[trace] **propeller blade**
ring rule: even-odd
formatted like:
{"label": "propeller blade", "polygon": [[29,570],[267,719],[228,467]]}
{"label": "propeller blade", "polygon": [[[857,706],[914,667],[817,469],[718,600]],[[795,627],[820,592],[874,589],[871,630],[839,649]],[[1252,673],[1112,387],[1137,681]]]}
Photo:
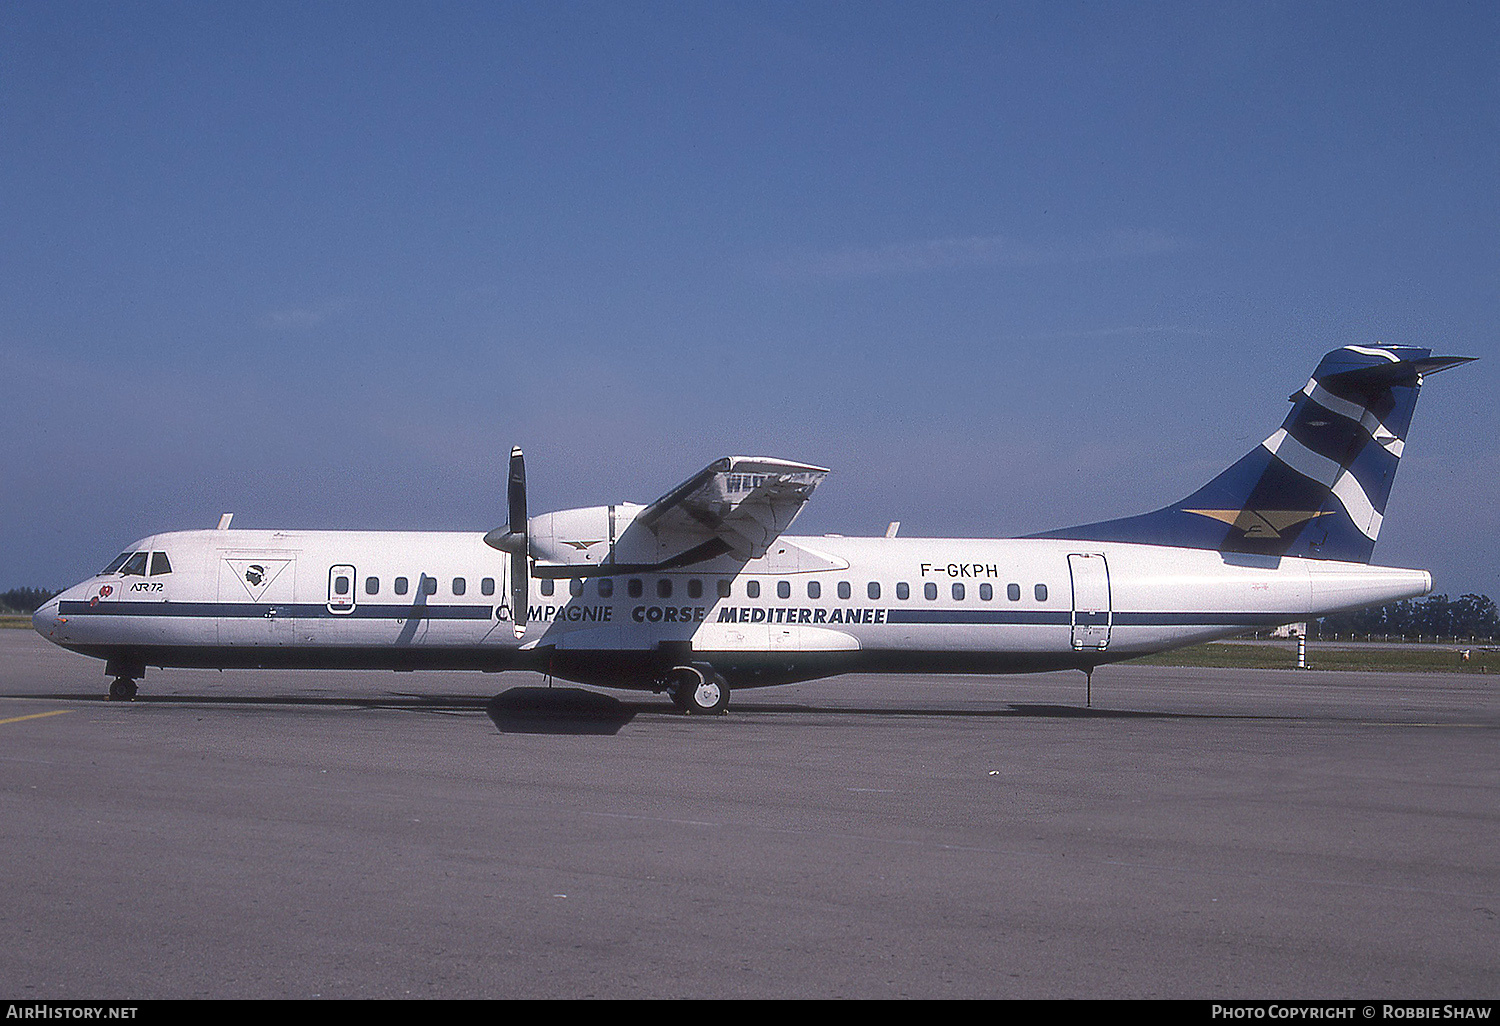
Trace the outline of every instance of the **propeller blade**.
{"label": "propeller blade", "polygon": [[522,638],[527,628],[530,578],[527,555],[522,551],[511,556],[511,604],[513,619],[513,630],[516,638]]}
{"label": "propeller blade", "polygon": [[511,553],[511,604],[514,634],[519,640],[524,634],[527,628],[530,582],[528,525],[524,458],[520,446],[515,446],[511,454],[508,483],[509,545],[505,546]]}
{"label": "propeller blade", "polygon": [[524,535],[527,530],[527,509],[524,459],[521,447],[513,447],[510,460],[508,487],[508,502],[509,530],[514,534]]}
{"label": "propeller blade", "polygon": [[529,544],[524,457],[520,447],[513,447],[511,455],[507,488],[508,514],[509,521],[505,528],[497,528],[487,533],[483,540],[487,545],[510,554],[510,596],[514,632],[517,639],[523,636],[527,626],[530,581],[529,562]]}

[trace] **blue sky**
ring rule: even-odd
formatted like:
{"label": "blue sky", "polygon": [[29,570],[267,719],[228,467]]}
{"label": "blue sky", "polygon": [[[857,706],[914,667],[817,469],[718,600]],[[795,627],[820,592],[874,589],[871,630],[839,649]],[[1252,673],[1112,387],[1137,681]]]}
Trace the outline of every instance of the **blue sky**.
{"label": "blue sky", "polygon": [[0,394],[11,428],[0,456],[0,586],[62,586],[93,572],[132,539],[159,530],[211,526],[229,509],[240,527],[489,529],[504,522],[504,459],[512,443],[526,447],[533,510],[653,498],[721,454],[769,454],[834,468],[796,530],[878,534],[896,518],[907,535],[1008,536],[1145,511],[1188,494],[1272,432],[1323,351],[1349,343],[1395,342],[1488,359],[1434,378],[1423,392],[1375,562],[1433,569],[1438,592],[1500,594],[1500,359],[1500,6],[1492,3],[663,3],[152,4],[10,1],[0,8]]}

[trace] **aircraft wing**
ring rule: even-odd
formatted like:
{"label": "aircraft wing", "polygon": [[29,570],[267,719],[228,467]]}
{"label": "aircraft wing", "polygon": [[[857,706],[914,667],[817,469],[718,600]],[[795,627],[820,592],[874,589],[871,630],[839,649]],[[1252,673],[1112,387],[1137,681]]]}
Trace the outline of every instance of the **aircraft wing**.
{"label": "aircraft wing", "polygon": [[633,522],[652,531],[663,546],[684,548],[717,539],[743,559],[757,558],[789,527],[828,469],[772,458],[736,456],[719,459],[645,508]]}

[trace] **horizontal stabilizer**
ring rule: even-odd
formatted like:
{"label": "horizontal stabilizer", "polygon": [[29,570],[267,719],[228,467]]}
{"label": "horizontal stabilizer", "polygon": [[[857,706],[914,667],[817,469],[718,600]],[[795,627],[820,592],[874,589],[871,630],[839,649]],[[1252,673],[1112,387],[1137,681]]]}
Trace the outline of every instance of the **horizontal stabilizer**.
{"label": "horizontal stabilizer", "polygon": [[[1398,385],[1413,386],[1420,385],[1423,377],[1473,361],[1473,357],[1455,357],[1449,356],[1387,362],[1328,374],[1317,380],[1320,385],[1333,392],[1354,392],[1374,396],[1384,390]],[[1290,398],[1295,402],[1297,393]]]}

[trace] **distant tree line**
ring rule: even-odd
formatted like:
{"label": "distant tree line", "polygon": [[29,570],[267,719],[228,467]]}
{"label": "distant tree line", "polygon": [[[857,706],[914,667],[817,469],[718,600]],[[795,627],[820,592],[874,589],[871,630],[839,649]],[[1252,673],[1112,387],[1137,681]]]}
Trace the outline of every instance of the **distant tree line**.
{"label": "distant tree line", "polygon": [[13,589],[0,593],[0,612],[31,614],[59,591],[25,587]]}
{"label": "distant tree line", "polygon": [[1431,595],[1425,598],[1404,600],[1381,607],[1335,614],[1321,619],[1320,636],[1355,634],[1400,637],[1434,636],[1460,638],[1500,639],[1500,614],[1494,601],[1483,595],[1468,594],[1452,601],[1445,595]]}

